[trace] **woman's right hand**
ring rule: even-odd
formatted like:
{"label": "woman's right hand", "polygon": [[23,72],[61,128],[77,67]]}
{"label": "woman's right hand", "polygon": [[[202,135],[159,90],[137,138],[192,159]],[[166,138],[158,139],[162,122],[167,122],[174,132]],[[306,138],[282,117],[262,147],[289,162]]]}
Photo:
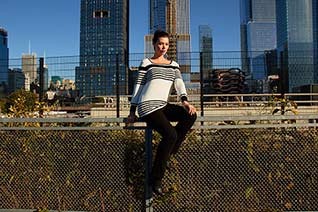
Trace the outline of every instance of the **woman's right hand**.
{"label": "woman's right hand", "polygon": [[133,123],[137,121],[137,116],[134,114],[129,114],[129,116],[127,118],[127,123]]}

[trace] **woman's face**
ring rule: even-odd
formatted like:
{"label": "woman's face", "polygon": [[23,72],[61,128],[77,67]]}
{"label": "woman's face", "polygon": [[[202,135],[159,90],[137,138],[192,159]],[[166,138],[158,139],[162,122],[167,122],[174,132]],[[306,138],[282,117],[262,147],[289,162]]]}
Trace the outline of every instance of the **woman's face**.
{"label": "woman's face", "polygon": [[169,38],[167,37],[159,37],[158,41],[154,44],[155,54],[159,56],[165,55],[167,53],[169,46]]}

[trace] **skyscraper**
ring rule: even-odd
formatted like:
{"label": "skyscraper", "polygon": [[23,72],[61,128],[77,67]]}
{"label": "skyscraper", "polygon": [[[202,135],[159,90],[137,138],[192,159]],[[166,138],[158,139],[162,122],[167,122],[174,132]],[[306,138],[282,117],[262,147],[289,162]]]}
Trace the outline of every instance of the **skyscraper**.
{"label": "skyscraper", "polygon": [[31,84],[37,84],[39,83],[38,79],[37,64],[37,57],[35,53],[31,54],[30,53],[26,54],[23,54],[22,57],[22,72],[24,73],[25,77],[25,89],[30,92],[30,88]]}
{"label": "skyscraper", "polygon": [[8,40],[7,38],[8,34],[6,30],[2,28],[0,28],[0,85],[2,88],[2,90],[6,89],[6,87],[8,84],[8,69],[9,53],[8,44]]}
{"label": "skyscraper", "polygon": [[317,0],[276,0],[277,14],[277,47],[281,71],[281,79],[284,86],[283,88],[285,92],[291,92],[301,86],[318,82],[317,72],[317,46]]}
{"label": "skyscraper", "polygon": [[152,38],[152,34],[158,29],[166,31],[170,34],[170,45],[168,53],[167,53],[170,58],[177,61],[180,66],[184,81],[186,82],[190,82],[190,68],[191,64],[190,55],[191,50],[190,43],[190,0],[150,0],[150,21],[149,32],[150,34],[145,36],[145,52],[147,56],[151,56],[153,51]]}
{"label": "skyscraper", "polygon": [[76,80],[76,87],[81,95],[92,97],[102,95],[112,95],[116,94],[116,86],[118,81],[120,94],[127,94],[128,68],[126,56],[128,52],[129,12],[129,0],[93,0],[81,0],[80,40],[80,66],[76,68],[76,72],[75,76]]}
{"label": "skyscraper", "polygon": [[21,89],[25,89],[25,76],[22,71],[23,70],[19,68],[15,68],[13,69],[9,69],[8,75],[9,73],[8,86],[8,93],[11,93],[17,90]]}
{"label": "skyscraper", "polygon": [[200,25],[199,28],[199,40],[200,38],[199,45],[199,49],[202,54],[202,56],[203,80],[205,81],[209,80],[209,72],[213,67],[213,46],[212,29],[207,25]]}
{"label": "skyscraper", "polygon": [[266,70],[264,62],[264,51],[271,50],[276,48],[276,15],[275,0],[240,0],[240,19],[241,35],[242,67],[243,71],[248,75],[254,80],[262,80],[266,79],[267,75]]}

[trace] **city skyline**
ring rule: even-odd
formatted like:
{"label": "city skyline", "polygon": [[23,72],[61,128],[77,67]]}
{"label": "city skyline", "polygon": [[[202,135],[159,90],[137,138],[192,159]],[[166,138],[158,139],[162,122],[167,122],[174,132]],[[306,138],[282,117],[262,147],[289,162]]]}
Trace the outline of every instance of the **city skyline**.
{"label": "city skyline", "polygon": [[[6,8],[0,13],[0,26],[8,31],[8,36],[9,58],[21,58],[23,53],[28,53],[30,48],[31,53],[34,52],[39,56],[66,56],[79,55],[80,19],[80,0],[72,0],[64,1],[60,0],[45,2],[45,4],[39,0],[31,0],[26,2],[15,0],[3,0],[2,4],[2,8]],[[199,37],[198,26],[203,24],[211,26],[213,33],[215,51],[240,51],[239,14],[239,0],[230,0],[206,2],[202,0],[196,1],[190,1],[190,22],[191,48],[193,52],[199,51]],[[143,53],[144,47],[143,38],[149,31],[149,0],[141,0],[137,2],[130,2],[130,53]],[[57,16],[55,11],[60,11]]]}

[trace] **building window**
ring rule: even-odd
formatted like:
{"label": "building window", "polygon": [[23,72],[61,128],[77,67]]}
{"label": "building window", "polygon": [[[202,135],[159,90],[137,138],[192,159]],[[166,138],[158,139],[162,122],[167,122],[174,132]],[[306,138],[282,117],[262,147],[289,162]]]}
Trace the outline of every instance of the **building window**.
{"label": "building window", "polygon": [[109,18],[109,11],[103,10],[99,11],[101,10],[97,11],[94,11],[93,13],[93,17],[96,18]]}
{"label": "building window", "polygon": [[93,16],[95,18],[101,18],[101,11],[94,11]]}

